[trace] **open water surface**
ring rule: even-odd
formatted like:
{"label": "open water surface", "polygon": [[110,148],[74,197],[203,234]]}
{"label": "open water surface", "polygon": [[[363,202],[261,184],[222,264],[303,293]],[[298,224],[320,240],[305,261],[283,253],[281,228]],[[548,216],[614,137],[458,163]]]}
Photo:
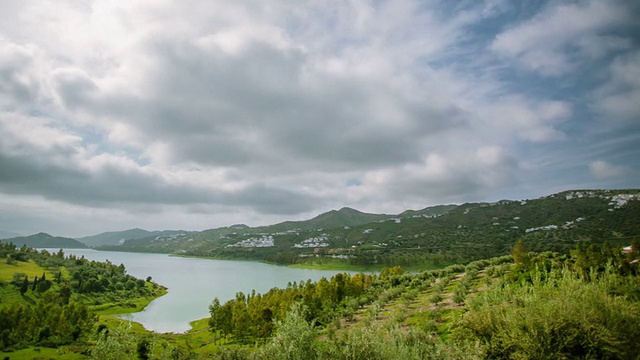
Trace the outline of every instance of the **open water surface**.
{"label": "open water surface", "polygon": [[65,255],[83,256],[90,260],[103,261],[108,260],[117,265],[124,264],[128,274],[145,280],[150,275],[154,281],[168,288],[168,294],[153,301],[143,311],[125,316],[142,324],[145,328],[158,332],[184,332],[191,328],[189,322],[209,316],[208,306],[216,296],[222,303],[235,297],[236,292],[242,291],[246,294],[255,289],[257,293],[264,293],[274,287],[286,287],[289,282],[311,280],[316,281],[323,277],[329,278],[340,271],[334,270],[318,270],[296,269],[257,262],[175,257],[163,254],[99,251],[91,249],[64,249]]}

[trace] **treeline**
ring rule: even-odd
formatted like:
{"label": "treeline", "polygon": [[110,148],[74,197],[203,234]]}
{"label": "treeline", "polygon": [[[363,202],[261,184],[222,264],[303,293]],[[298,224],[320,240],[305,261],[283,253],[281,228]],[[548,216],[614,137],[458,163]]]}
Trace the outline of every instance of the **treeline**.
{"label": "treeline", "polygon": [[40,266],[54,274],[54,281],[43,279],[44,275],[40,278],[36,276],[31,279],[24,273],[15,273],[12,283],[19,287],[25,283],[32,283],[35,291],[36,286],[42,292],[50,287],[54,282],[59,285],[64,284],[70,286],[74,293],[91,295],[102,294],[119,294],[123,298],[130,298],[154,295],[154,290],[160,287],[152,282],[151,288],[146,287],[147,281],[140,279],[128,274],[123,264],[116,265],[107,260],[103,262],[95,261],[73,255],[66,256],[61,248],[58,252],[51,253],[46,250],[39,251],[28,247],[17,248],[12,244],[0,244],[0,258],[5,258],[8,265],[17,261],[26,262],[31,260]]}
{"label": "treeline", "polygon": [[89,312],[87,306],[79,302],[69,301],[68,288],[62,288],[56,291],[48,291],[40,298],[36,300],[34,304],[16,302],[0,305],[0,349],[5,350],[13,348],[23,348],[30,345],[37,345],[53,347],[72,343],[89,334],[96,320],[96,316]]}
{"label": "treeline", "polygon": [[234,299],[221,304],[218,298],[214,299],[209,309],[211,316],[209,324],[213,332],[223,335],[232,335],[236,339],[242,342],[258,339],[263,339],[271,336],[275,319],[282,319],[294,303],[300,303],[306,308],[306,321],[313,321],[319,325],[326,324],[338,308],[347,299],[358,297],[367,291],[377,277],[372,275],[359,273],[352,276],[345,273],[340,273],[335,275],[329,280],[323,277],[317,282],[309,281],[291,284],[285,289],[274,288],[264,294],[252,292],[249,296],[239,291]]}

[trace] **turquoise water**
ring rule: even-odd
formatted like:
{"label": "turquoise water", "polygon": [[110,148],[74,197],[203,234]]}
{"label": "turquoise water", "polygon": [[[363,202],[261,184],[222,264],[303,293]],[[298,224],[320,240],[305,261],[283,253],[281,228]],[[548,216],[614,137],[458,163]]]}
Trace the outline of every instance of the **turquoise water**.
{"label": "turquoise water", "polygon": [[124,264],[129,274],[142,279],[152,276],[153,281],[168,287],[168,294],[151,302],[142,312],[126,315],[127,318],[140,323],[147,329],[158,332],[186,332],[190,327],[189,322],[209,316],[208,307],[212,300],[217,296],[222,302],[234,298],[237,292],[249,293],[254,289],[258,292],[266,292],[274,287],[286,287],[287,283],[297,281],[318,280],[323,276],[329,278],[340,271],[332,270],[318,270],[296,269],[256,262],[173,257],[163,254],[135,253],[102,251],[87,249],[64,249],[66,255],[74,254],[92,260],[103,261],[108,260],[115,264]]}

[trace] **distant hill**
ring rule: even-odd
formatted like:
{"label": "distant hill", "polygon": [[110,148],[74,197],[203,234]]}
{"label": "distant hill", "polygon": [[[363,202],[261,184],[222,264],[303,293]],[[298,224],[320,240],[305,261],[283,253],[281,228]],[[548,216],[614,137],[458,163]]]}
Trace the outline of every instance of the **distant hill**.
{"label": "distant hill", "polygon": [[63,248],[86,248],[87,246],[80,242],[72,238],[56,237],[46,233],[40,233],[24,237],[17,237],[1,240],[5,243],[12,243],[19,247],[26,246],[34,248],[54,248],[58,249]]}
{"label": "distant hill", "polygon": [[105,232],[100,234],[78,238],[75,239],[86,245],[91,247],[108,246],[115,246],[122,245],[125,241],[141,239],[150,237],[183,235],[187,233],[186,231],[178,230],[150,231],[136,228],[123,231]]}
{"label": "distant hill", "polygon": [[420,210],[407,210],[398,215],[400,217],[432,217],[439,216],[451,210],[455,209],[458,205],[451,204],[449,205],[440,205],[428,207]]}
{"label": "distant hill", "polygon": [[393,215],[364,213],[348,207],[344,207],[339,210],[333,210],[319,215],[309,220],[297,221],[288,221],[281,223],[259,228],[262,230],[267,230],[272,232],[292,230],[295,229],[307,230],[323,228],[332,228],[348,226],[355,226],[377,221],[385,220],[392,217]]}
{"label": "distant hill", "polygon": [[234,226],[189,233],[184,236],[146,238],[126,241],[122,246],[114,246],[109,250],[145,252],[171,253],[222,258],[262,260],[279,263],[293,263],[315,259],[320,253],[327,257],[341,259],[357,265],[411,266],[418,264],[441,264],[465,262],[509,254],[517,240],[522,239],[528,250],[567,253],[578,244],[601,244],[606,241],[612,246],[628,246],[633,238],[640,237],[640,189],[622,190],[583,190],[567,191],[529,200],[505,200],[489,203],[467,203],[460,205],[440,205],[417,210],[408,210],[397,215],[369,214],[349,208],[329,211],[306,221],[290,221],[268,226],[250,228],[243,226]]}
{"label": "distant hill", "polygon": [[21,237],[22,235],[22,234],[6,231],[4,231],[0,230],[0,239],[7,239],[17,237]]}

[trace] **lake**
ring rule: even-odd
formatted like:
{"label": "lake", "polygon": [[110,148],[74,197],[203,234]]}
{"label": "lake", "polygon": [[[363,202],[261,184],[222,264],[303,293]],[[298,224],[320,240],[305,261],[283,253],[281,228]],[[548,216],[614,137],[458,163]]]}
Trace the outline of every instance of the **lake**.
{"label": "lake", "polygon": [[124,264],[128,274],[145,280],[150,275],[154,281],[168,288],[168,294],[153,301],[141,312],[126,315],[126,318],[140,323],[149,330],[160,332],[184,332],[190,329],[189,322],[209,316],[208,306],[216,296],[223,302],[235,298],[235,294],[240,291],[248,293],[255,289],[258,293],[264,293],[274,287],[286,287],[289,282],[311,280],[316,281],[323,277],[329,278],[340,271],[334,270],[318,270],[296,269],[257,262],[175,257],[164,254],[136,253],[101,251],[89,249],[63,249],[66,255],[84,256],[86,259],[100,261],[108,260],[117,265]]}

